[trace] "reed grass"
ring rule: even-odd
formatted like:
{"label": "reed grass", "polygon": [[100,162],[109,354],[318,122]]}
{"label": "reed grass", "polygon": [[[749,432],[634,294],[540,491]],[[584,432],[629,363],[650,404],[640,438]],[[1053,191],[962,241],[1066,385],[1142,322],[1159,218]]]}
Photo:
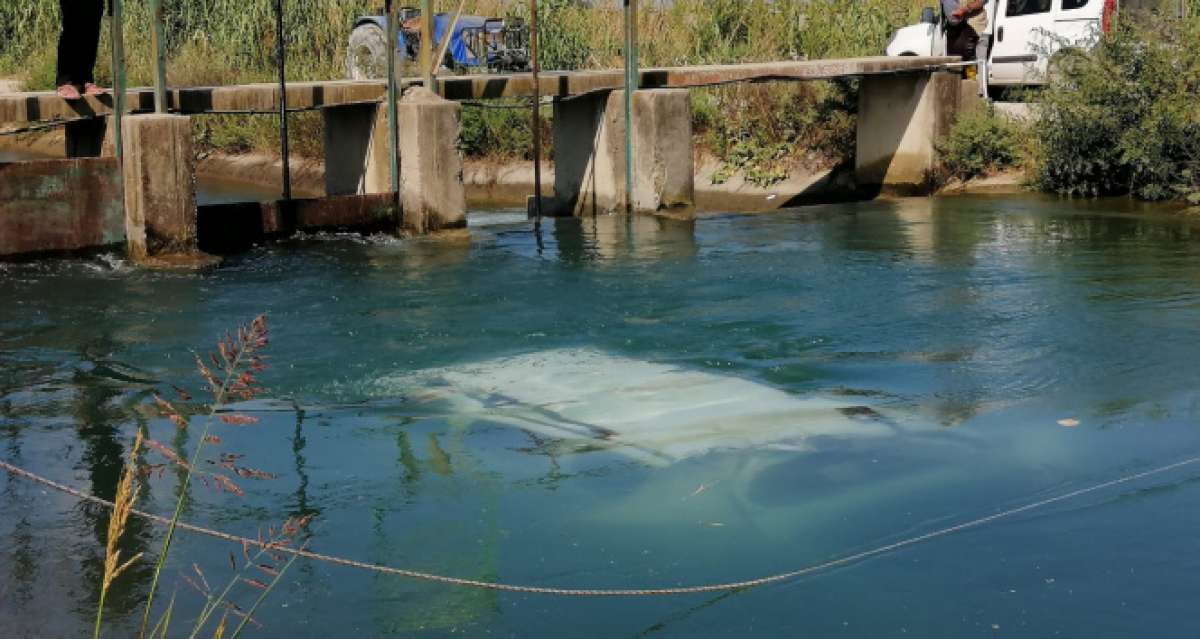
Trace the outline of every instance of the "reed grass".
{"label": "reed grass", "polygon": [[[212,489],[241,496],[245,493],[232,477],[254,480],[274,479],[274,474],[242,465],[242,455],[226,451],[218,453],[215,459],[204,456],[207,448],[222,446],[221,438],[211,433],[217,423],[233,427],[249,427],[260,421],[254,416],[228,411],[230,403],[251,400],[264,392],[256,376],[267,367],[260,352],[269,344],[266,320],[262,315],[244,327],[221,338],[206,360],[196,356],[197,370],[212,397],[204,410],[199,435],[190,455],[185,456],[139,430],[118,487],[108,528],[104,569],[94,627],[93,638],[101,635],[106,596],[115,580],[141,557],[141,553],[123,562],[119,544],[139,494],[137,459],[144,447],[161,457],[163,463],[144,466],[146,477],[170,467],[179,471],[178,497],[156,561],[139,628],[138,637],[165,637],[170,630],[176,602],[174,593],[153,627],[150,622],[163,570],[172,549],[175,532],[193,483],[197,480]],[[277,529],[269,526],[265,535],[260,531],[260,543],[252,556],[247,546],[242,546],[243,563],[239,564],[231,552],[232,573],[222,590],[214,591],[197,563],[192,566],[196,580],[185,574],[182,578],[205,598],[200,615],[195,620],[189,637],[198,637],[217,613],[221,612],[214,635],[237,637],[254,621],[253,615],[298,557],[293,553],[286,561],[277,551],[290,545],[309,522],[310,517],[290,518]],[[154,395],[155,408],[177,434],[192,430],[193,420],[173,402]],[[257,589],[258,594],[247,610],[232,603],[236,587]],[[192,401],[188,392],[176,388],[182,402]],[[230,616],[241,618],[236,627],[229,631]]]}
{"label": "reed grass", "polygon": [[136,435],[125,468],[119,481],[107,530],[104,567],[93,633],[93,639],[99,639],[101,631],[104,608],[108,592],[116,579],[141,558],[143,553],[138,553],[123,562],[119,543],[126,529],[129,517],[137,501],[140,485],[136,480],[136,464],[144,439],[143,434],[140,429]]}

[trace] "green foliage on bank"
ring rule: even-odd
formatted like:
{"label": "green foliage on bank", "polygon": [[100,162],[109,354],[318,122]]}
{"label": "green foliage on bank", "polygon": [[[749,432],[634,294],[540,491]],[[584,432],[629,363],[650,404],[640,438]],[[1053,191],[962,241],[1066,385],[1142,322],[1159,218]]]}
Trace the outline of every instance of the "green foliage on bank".
{"label": "green foliage on bank", "polygon": [[1157,21],[1144,25],[1122,20],[1092,51],[1075,50],[1056,58],[1049,87],[1041,94],[1036,135],[1038,150],[1034,171],[1036,183],[1045,190],[1070,195],[1096,196],[1127,193],[1146,200],[1187,199],[1200,204],[1200,46],[1200,18],[1183,21]]}
{"label": "green foliage on bank", "polygon": [[1028,129],[1025,125],[998,114],[990,105],[982,104],[961,114],[948,135],[937,144],[946,176],[963,181],[1020,166],[1027,160]]}

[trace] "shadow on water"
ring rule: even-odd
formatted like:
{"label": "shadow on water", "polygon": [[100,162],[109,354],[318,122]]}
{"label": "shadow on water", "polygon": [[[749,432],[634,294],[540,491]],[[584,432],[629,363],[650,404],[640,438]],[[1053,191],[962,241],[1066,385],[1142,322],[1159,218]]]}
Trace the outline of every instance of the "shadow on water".
{"label": "shadow on water", "polygon": [[552,231],[547,249],[554,251],[560,261],[570,264],[581,264],[593,262],[608,262],[626,259],[643,260],[686,260],[694,258],[698,252],[695,233],[695,222],[645,216],[598,215],[580,218],[559,218],[552,220]]}
{"label": "shadow on water", "polygon": [[[127,460],[128,443],[122,428],[137,415],[131,407],[146,397],[144,392],[134,392],[127,386],[118,385],[113,377],[95,372],[110,370],[96,365],[90,371],[78,370],[71,375],[70,385],[73,390],[70,411],[74,419],[77,438],[83,447],[79,461],[89,480],[89,493],[110,501],[115,497],[117,485]],[[81,559],[81,587],[90,594],[76,611],[84,618],[94,615],[104,571],[104,549],[106,545],[110,510],[96,504],[80,503],[76,508],[79,517],[78,526],[94,539],[94,543],[81,544],[77,551]],[[138,609],[144,589],[148,584],[154,570],[147,562],[134,564],[109,593],[106,605],[111,614],[119,617]],[[120,545],[123,556],[130,557],[149,550],[153,536],[153,526],[139,518],[130,518]],[[92,360],[93,352],[109,352],[116,347],[110,340],[101,340],[82,348],[81,361]]]}

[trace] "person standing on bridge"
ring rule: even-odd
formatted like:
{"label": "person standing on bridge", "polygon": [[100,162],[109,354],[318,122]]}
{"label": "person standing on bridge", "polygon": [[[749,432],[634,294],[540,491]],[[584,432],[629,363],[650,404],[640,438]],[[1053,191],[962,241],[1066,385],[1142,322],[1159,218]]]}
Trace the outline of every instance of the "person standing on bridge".
{"label": "person standing on bridge", "polygon": [[59,0],[62,20],[62,28],[58,45],[57,74],[57,95],[68,100],[78,100],[83,95],[101,95],[106,92],[94,83],[94,68],[97,58],[101,26],[106,0]]}
{"label": "person standing on bridge", "polygon": [[955,10],[950,16],[952,20],[965,20],[967,27],[973,31],[976,38],[974,57],[977,64],[977,75],[981,97],[987,99],[988,75],[988,57],[990,49],[991,38],[989,26],[989,16],[986,8],[987,0],[967,0]]}

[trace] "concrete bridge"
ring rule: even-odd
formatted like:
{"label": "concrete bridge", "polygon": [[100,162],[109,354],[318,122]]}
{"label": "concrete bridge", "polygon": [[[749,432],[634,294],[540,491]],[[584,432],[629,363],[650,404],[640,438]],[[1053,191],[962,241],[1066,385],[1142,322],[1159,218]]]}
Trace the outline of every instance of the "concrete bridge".
{"label": "concrete bridge", "polygon": [[[398,104],[398,147],[401,181],[399,197],[391,193],[384,81],[289,83],[286,100],[290,111],[320,110],[325,120],[326,198],[255,204],[196,211],[190,117],[208,114],[279,113],[281,97],[277,84],[168,89],[166,102],[173,114],[145,114],[155,108],[152,89],[134,89],[127,93],[128,114],[123,117],[123,168],[114,159],[111,95],[68,102],[51,93],[0,94],[0,131],[52,124],[64,125],[68,160],[0,164],[0,256],[127,242],[132,257],[146,261],[196,253],[198,243],[221,246],[218,235],[238,232],[254,241],[304,228],[367,228],[420,234],[465,225],[465,201],[458,150],[460,101],[532,96],[534,88],[531,74],[454,76],[438,79],[436,96],[411,78],[401,84],[409,88]],[[637,213],[689,218],[694,211],[694,165],[688,88],[743,82],[792,81],[861,77],[856,181],[865,192],[921,192],[936,164],[935,140],[949,128],[961,102],[959,75],[945,71],[957,58],[882,57],[645,69],[633,99],[634,180],[632,209]],[[625,211],[623,70],[541,73],[538,92],[554,99],[555,197],[545,208],[550,215],[582,215]]]}

